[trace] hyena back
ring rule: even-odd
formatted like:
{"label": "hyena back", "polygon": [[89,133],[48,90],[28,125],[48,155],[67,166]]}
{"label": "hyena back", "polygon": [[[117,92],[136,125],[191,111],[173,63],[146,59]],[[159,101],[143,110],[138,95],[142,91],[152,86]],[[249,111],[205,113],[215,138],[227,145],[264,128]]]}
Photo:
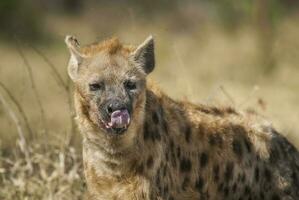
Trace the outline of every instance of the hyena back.
{"label": "hyena back", "polygon": [[146,76],[155,68],[154,45],[153,37],[149,37],[137,48],[121,44],[117,39],[111,39],[103,42],[81,47],[75,38],[67,35],[66,42],[71,54],[68,70],[69,74],[75,85],[75,106],[78,126],[83,136],[83,155],[84,171],[88,189],[87,199],[94,200],[193,200],[197,199],[201,200],[246,199],[292,200],[299,199],[299,153],[284,137],[279,134],[266,122],[254,114],[245,114],[237,111],[232,108],[220,108],[194,104],[184,101],[176,101],[170,98],[162,92],[153,84],[148,83]]}

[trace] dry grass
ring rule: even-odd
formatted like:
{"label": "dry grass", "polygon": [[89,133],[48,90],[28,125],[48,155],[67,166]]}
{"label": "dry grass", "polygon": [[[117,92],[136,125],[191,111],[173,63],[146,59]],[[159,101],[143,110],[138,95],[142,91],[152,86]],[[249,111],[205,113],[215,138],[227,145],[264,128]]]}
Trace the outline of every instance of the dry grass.
{"label": "dry grass", "polygon": [[17,146],[9,151],[0,151],[0,199],[11,200],[56,200],[83,199],[84,182],[82,180],[82,173],[81,156],[76,152],[75,148],[71,147],[62,150],[62,149],[54,145],[50,145],[44,146],[40,144],[32,144],[26,147],[29,153],[29,159],[26,159],[24,152],[19,146]]}
{"label": "dry grass", "polygon": [[[254,109],[271,120],[276,128],[288,137],[299,148],[298,124],[299,116],[299,74],[298,65],[299,61],[298,16],[294,16],[284,20],[279,26],[276,31],[272,53],[276,60],[277,68],[272,74],[265,74],[259,62],[259,49],[258,40],[254,27],[248,26],[241,27],[238,31],[229,34],[214,22],[209,22],[204,24],[198,23],[196,17],[192,16],[192,29],[179,28],[169,16],[162,16],[147,22],[131,10],[127,10],[129,18],[124,19],[122,15],[112,16],[116,13],[98,9],[92,9],[79,18],[49,16],[47,26],[55,38],[52,43],[37,47],[41,54],[37,52],[25,43],[21,43],[22,57],[14,45],[0,45],[0,79],[23,109],[24,116],[19,112],[17,107],[3,90],[0,92],[19,123],[15,122],[3,104],[0,105],[0,199],[10,200],[23,199],[56,199],[81,199],[84,188],[82,174],[80,140],[72,125],[69,93],[70,89],[66,73],[66,66],[68,59],[68,53],[63,43],[64,35],[71,33],[75,35],[84,43],[114,35],[119,36],[122,41],[131,42],[135,44],[142,41],[150,32],[156,36],[156,44],[157,66],[151,77],[171,96],[175,98],[187,98],[194,102],[221,105],[228,104],[240,109]],[[28,133],[23,117],[28,118],[28,126],[33,132],[31,137]],[[107,20],[98,20],[97,13],[105,15]],[[18,132],[21,127],[27,145]],[[32,71],[28,75],[28,65]],[[69,142],[72,133],[74,140]],[[105,23],[109,18],[110,24]],[[34,80],[34,88],[31,87]],[[39,112],[42,107],[43,113]]]}

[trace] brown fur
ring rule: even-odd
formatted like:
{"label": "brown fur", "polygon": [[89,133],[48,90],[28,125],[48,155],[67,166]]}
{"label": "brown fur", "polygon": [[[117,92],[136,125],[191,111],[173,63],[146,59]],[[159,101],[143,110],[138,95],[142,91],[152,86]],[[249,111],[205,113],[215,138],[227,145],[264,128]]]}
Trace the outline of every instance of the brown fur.
{"label": "brown fur", "polygon": [[[108,68],[109,73],[98,68],[86,67],[78,80],[74,80],[76,88],[75,93],[75,105],[78,124],[83,136],[83,157],[85,176],[88,188],[88,199],[93,200],[165,200],[199,200],[247,199],[292,200],[299,199],[299,160],[298,151],[282,136],[275,131],[269,123],[255,114],[243,113],[230,108],[220,108],[201,105],[195,105],[186,101],[174,101],[157,88],[155,84],[147,83],[144,89],[140,92],[134,105],[131,125],[123,135],[111,136],[99,129],[92,117],[95,111],[90,106],[87,92],[82,89],[82,83],[88,81],[89,74],[85,70],[104,74],[109,81],[112,75],[116,77],[125,76],[123,72],[129,69],[126,64],[129,56],[135,49],[123,47],[116,38],[102,43],[86,47],[80,50],[86,55],[94,56],[103,51],[108,52],[108,59],[104,63],[115,63]],[[136,73],[141,79],[145,79],[144,73]],[[98,66],[102,65],[102,61],[97,58]]]}
{"label": "brown fur", "polygon": [[127,46],[120,43],[120,41],[116,38],[112,38],[101,42],[97,42],[89,45],[87,45],[81,48],[81,52],[86,55],[88,56],[92,56],[102,51],[106,51],[107,52],[111,55],[118,53],[116,52],[123,54],[123,55],[127,55],[135,49],[134,47],[127,45]]}

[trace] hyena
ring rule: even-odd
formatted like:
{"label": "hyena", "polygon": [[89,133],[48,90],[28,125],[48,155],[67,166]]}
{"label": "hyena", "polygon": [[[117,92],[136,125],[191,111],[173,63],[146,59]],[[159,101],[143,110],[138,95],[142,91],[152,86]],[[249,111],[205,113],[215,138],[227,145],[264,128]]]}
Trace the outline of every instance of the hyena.
{"label": "hyena", "polygon": [[227,199],[276,200],[299,200],[299,155],[297,150],[265,120],[255,114],[238,111],[230,107],[217,107],[193,104],[187,101],[176,101],[166,95],[154,84],[147,80],[147,75],[152,72],[155,66],[154,41],[152,37],[148,37],[143,43],[136,47],[122,44],[115,38],[81,47],[76,39],[72,36],[67,36],[65,40],[71,54],[68,69],[69,76],[73,80],[75,91],[74,99],[78,125],[83,137],[83,160],[85,177],[87,185],[87,199],[94,200],[223,200]]}

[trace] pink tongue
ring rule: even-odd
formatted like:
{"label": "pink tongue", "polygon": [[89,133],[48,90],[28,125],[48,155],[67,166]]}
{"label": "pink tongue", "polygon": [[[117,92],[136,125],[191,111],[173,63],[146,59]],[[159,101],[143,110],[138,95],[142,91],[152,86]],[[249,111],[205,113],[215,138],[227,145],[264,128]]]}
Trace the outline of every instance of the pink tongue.
{"label": "pink tongue", "polygon": [[110,121],[109,126],[113,127],[114,128],[126,128],[129,124],[130,120],[130,116],[127,110],[126,109],[124,110],[120,110],[114,111],[111,115],[111,123]]}

